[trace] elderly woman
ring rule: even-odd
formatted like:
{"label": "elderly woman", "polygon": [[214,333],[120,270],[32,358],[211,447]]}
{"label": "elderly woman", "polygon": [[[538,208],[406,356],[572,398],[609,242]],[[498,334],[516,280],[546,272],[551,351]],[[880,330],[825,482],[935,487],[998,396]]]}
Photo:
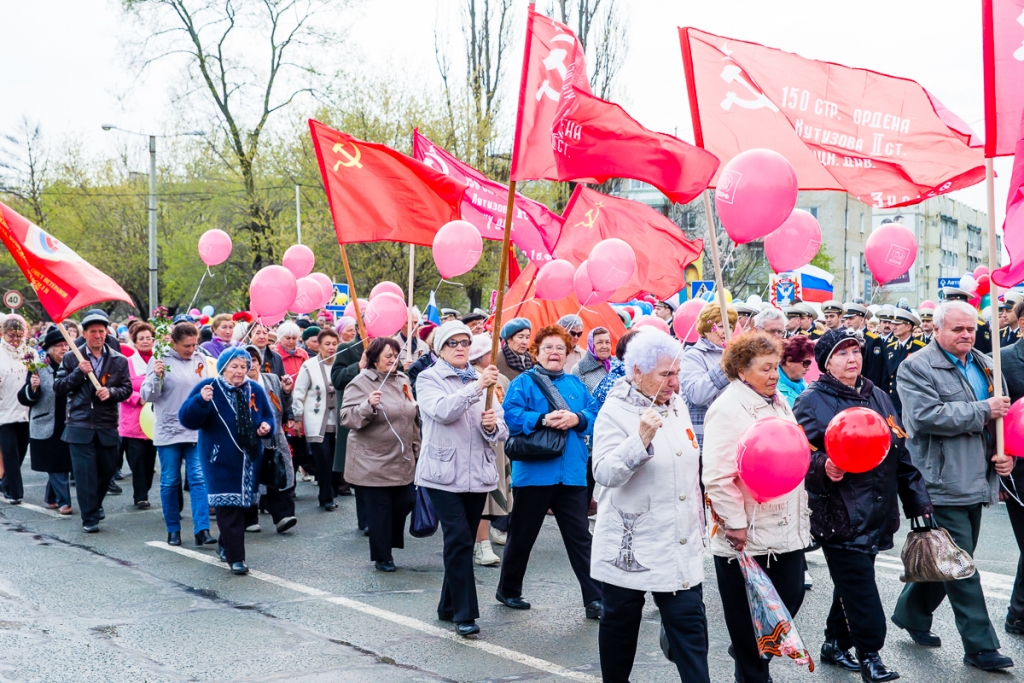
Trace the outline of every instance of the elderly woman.
{"label": "elderly woman", "polygon": [[337,391],[330,380],[332,368],[338,346],[338,335],[329,328],[319,334],[320,348],[319,355],[304,362],[296,379],[292,398],[294,415],[300,423],[313,458],[319,490],[318,501],[322,510],[333,511],[338,507],[335,501],[334,466],[336,440],[339,436]]}
{"label": "elderly woman", "polygon": [[18,401],[29,409],[31,470],[48,473],[48,480],[43,500],[49,509],[58,509],[60,515],[71,515],[73,511],[70,492],[69,477],[72,467],[68,444],[61,439],[66,421],[67,395],[56,395],[53,389],[53,382],[64,356],[69,350],[67,342],[56,327],[52,327],[43,339],[41,346],[46,356],[46,366],[38,372],[29,375],[29,380],[18,394]]}
{"label": "elderly woman", "polygon": [[644,328],[636,328],[628,331],[620,337],[615,347],[615,355],[611,360],[611,366],[609,372],[597,385],[592,394],[599,408],[604,405],[608,394],[618,379],[625,376],[625,367],[623,362],[628,346],[636,335],[640,333]]}
{"label": "elderly woman", "polygon": [[203,343],[201,347],[204,352],[216,360],[223,351],[235,345],[233,340],[233,336],[235,329],[235,322],[231,314],[218,314],[211,319],[210,324],[210,328],[213,333],[213,338],[209,341]]}
{"label": "elderly woman", "polygon": [[635,338],[625,353],[626,380],[616,383],[599,414],[594,429],[594,475],[601,486],[591,562],[591,577],[603,583],[604,609],[599,632],[602,678],[604,682],[628,683],[636,651],[646,592],[651,591],[661,614],[672,657],[682,681],[709,681],[707,628],[703,599],[704,513],[699,474],[700,451],[694,439],[686,405],[678,394],[680,343],[661,331],[651,330]]}
{"label": "elderly woman", "polygon": [[[811,510],[811,534],[821,544],[835,588],[821,652],[821,661],[852,671],[860,670],[862,678],[870,683],[893,680],[900,676],[883,664],[879,655],[886,638],[886,618],[875,579],[874,562],[878,553],[893,548],[893,535],[900,526],[898,500],[902,500],[907,517],[929,516],[934,509],[920,473],[914,465],[906,446],[902,422],[888,394],[861,376],[863,340],[851,330],[828,330],[815,345],[816,360],[822,375],[796,400],[795,415],[813,447],[811,466],[806,478]],[[831,420],[841,411],[854,407],[867,408],[879,414],[890,426],[890,449],[881,464],[866,473],[845,473],[829,458],[824,435]],[[856,647],[856,658],[848,650]]]}
{"label": "elderly woman", "polygon": [[530,339],[532,328],[532,322],[526,318],[514,318],[502,325],[499,336],[502,344],[496,364],[502,376],[511,381],[534,366],[534,362],[529,353]]}
{"label": "elderly woman", "polygon": [[133,503],[140,509],[148,509],[151,505],[148,498],[154,475],[157,454],[153,441],[142,431],[140,418],[145,402],[141,395],[141,389],[147,373],[147,367],[152,358],[155,341],[153,326],[145,322],[134,322],[129,333],[135,352],[127,358],[130,378],[133,390],[131,396],[119,405],[119,431],[122,446],[132,473],[133,495]]}
{"label": "elderly woman", "polygon": [[302,331],[294,322],[289,321],[281,324],[277,329],[278,341],[274,349],[282,359],[285,374],[295,380],[303,363],[309,359],[308,353],[301,347],[299,342]]}
{"label": "elderly woman", "polygon": [[[696,330],[701,338],[684,352],[680,366],[680,393],[688,405],[698,444],[703,446],[705,416],[709,408],[729,384],[729,379],[725,374],[721,366],[725,336],[725,332],[722,328],[721,310],[718,303],[709,303],[701,309],[696,322]],[[728,322],[730,329],[736,325],[737,313],[733,307],[727,308]]]}
{"label": "elderly woman", "polygon": [[34,350],[24,345],[26,326],[24,321],[19,315],[9,315],[0,327],[2,338],[0,342],[0,453],[2,457],[4,474],[0,482],[0,492],[9,504],[20,504],[24,496],[21,468],[29,446],[30,436],[28,408],[19,402],[18,394],[26,382],[28,374],[23,358]]}
{"label": "elderly woman", "polygon": [[562,454],[550,459],[512,462],[512,484],[516,503],[510,515],[508,537],[495,599],[512,609],[529,609],[531,604],[522,598],[522,587],[530,555],[548,510],[553,511],[573,570],[580,585],[587,618],[599,619],[601,611],[601,586],[590,576],[591,536],[588,519],[587,466],[589,455],[584,437],[592,432],[597,407],[582,381],[564,371],[569,350],[574,346],[574,340],[561,325],[550,325],[538,331],[531,346],[531,353],[537,360],[537,366],[511,383],[503,405],[510,435],[526,437],[541,429],[565,431],[565,445]]}
{"label": "elderly woman", "polygon": [[479,614],[473,566],[474,541],[488,493],[496,488],[498,480],[494,447],[508,437],[501,404],[495,401],[490,408],[485,408],[487,388],[497,385],[499,371],[493,364],[479,373],[468,363],[471,334],[469,328],[458,319],[443,324],[434,334],[434,350],[440,357],[435,365],[421,373],[417,381],[417,394],[423,423],[422,440],[424,448],[416,467],[416,485],[426,488],[442,528],[444,541],[443,556],[445,573],[438,610],[439,620],[456,622],[457,632],[464,637],[480,632],[475,621]]}
{"label": "elderly woman", "polygon": [[815,342],[803,335],[797,335],[785,340],[782,353],[783,360],[779,367],[779,375],[778,390],[792,409],[797,398],[807,387],[804,377],[810,368],[814,357]]}
{"label": "elderly woman", "polygon": [[593,392],[602,379],[609,373],[612,363],[612,341],[610,332],[606,328],[598,327],[590,331],[588,338],[588,354],[570,370],[570,374],[579,377],[587,387],[588,391]]}
{"label": "elderly woman", "polygon": [[559,326],[572,338],[573,342],[568,352],[567,358],[564,365],[564,372],[570,372],[574,366],[586,357],[587,351],[579,345],[579,340],[583,336],[584,328],[583,320],[579,315],[573,314],[561,316],[555,324]]}
{"label": "elderly woman", "polygon": [[774,417],[796,423],[791,409],[777,391],[781,346],[775,339],[761,332],[749,332],[734,338],[724,353],[722,368],[730,383],[707,412],[706,433],[703,449],[703,482],[718,531],[712,538],[710,546],[714,559],[719,590],[735,659],[735,679],[747,683],[766,683],[770,682],[769,661],[759,656],[741,569],[734,560],[737,552],[746,551],[764,569],[790,613],[795,617],[802,603],[805,589],[803,579],[804,551],[810,540],[807,497],[802,483],[789,493],[763,503],[757,502],[740,477],[738,469],[737,444],[744,431],[759,420]]}
{"label": "elderly woman", "polygon": [[245,509],[256,505],[259,474],[263,451],[262,439],[272,434],[276,427],[272,405],[261,385],[248,379],[247,374],[252,362],[249,353],[242,349],[236,347],[223,351],[217,360],[218,378],[203,380],[195,385],[179,411],[179,421],[184,428],[198,431],[198,448],[204,472],[209,504],[217,509],[217,519],[220,535],[218,550],[222,561],[228,563],[233,574],[240,575],[248,573],[244,549]]}
{"label": "elderly woman", "polygon": [[404,525],[415,501],[414,479],[417,456],[420,450],[420,425],[417,408],[407,376],[398,369],[402,349],[398,341],[392,338],[375,338],[366,351],[366,367],[347,385],[340,411],[340,424],[349,429],[345,474],[346,481],[356,486],[364,502],[369,528],[370,557],[378,571],[395,572],[393,549],[404,549]]}
{"label": "elderly woman", "polygon": [[163,359],[152,359],[140,389],[140,399],[154,405],[154,443],[160,463],[160,494],[162,511],[170,545],[181,546],[181,470],[184,463],[188,484],[195,542],[199,546],[216,543],[210,532],[210,511],[203,467],[197,448],[198,433],[182,425],[179,419],[179,411],[197,384],[215,374],[210,359],[197,351],[198,331],[193,324],[185,322],[175,325],[171,334],[171,349]]}
{"label": "elderly woman", "polygon": [[338,318],[335,329],[339,335],[341,344],[347,344],[355,339],[357,334],[357,322],[353,317],[343,316]]}

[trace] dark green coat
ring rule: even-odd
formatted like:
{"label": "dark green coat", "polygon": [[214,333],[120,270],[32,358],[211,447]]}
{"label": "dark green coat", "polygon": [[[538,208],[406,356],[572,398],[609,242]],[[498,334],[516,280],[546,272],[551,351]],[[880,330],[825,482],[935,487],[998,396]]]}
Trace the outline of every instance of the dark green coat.
{"label": "dark green coat", "polygon": [[[331,366],[330,380],[337,392],[336,397],[336,404],[339,410],[343,400],[344,389],[360,372],[359,363],[363,354],[363,346],[358,335],[353,341],[341,344],[347,344],[346,348],[339,352]],[[347,438],[349,429],[342,427],[339,413],[337,420],[336,446],[333,467],[334,472],[344,472],[346,455]]]}

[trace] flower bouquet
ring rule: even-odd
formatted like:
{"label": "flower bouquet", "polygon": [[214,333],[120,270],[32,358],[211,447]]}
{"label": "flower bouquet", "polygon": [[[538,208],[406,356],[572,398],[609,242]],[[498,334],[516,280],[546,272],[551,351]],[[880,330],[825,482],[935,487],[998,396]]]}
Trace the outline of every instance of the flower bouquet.
{"label": "flower bouquet", "polygon": [[[173,321],[169,314],[169,310],[163,306],[159,306],[153,311],[149,323],[154,327],[154,338],[153,357],[158,360],[162,360],[168,355],[171,350],[171,336],[173,325]],[[165,366],[165,372],[169,372],[170,368]],[[162,377],[159,381],[162,390]]]}
{"label": "flower bouquet", "polygon": [[30,374],[36,374],[47,366],[45,353],[38,349],[29,346],[25,346],[19,351],[23,363]]}

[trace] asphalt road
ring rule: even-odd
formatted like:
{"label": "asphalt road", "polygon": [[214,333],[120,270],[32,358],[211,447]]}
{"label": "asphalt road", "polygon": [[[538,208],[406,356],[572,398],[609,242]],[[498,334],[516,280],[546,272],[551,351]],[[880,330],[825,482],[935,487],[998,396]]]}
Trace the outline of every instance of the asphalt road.
{"label": "asphalt road", "polygon": [[[167,547],[155,484],[148,512],[131,507],[130,479],[124,480],[126,495],[108,497],[100,534],[84,535],[78,517],[61,518],[42,506],[44,476],[27,470],[26,504],[15,508],[0,503],[0,681],[78,682],[287,681],[305,682],[520,681],[600,681],[596,622],[584,619],[582,602],[553,521],[546,523],[533,554],[523,593],[534,609],[523,613],[504,608],[492,599],[499,570],[477,567],[481,636],[464,641],[435,616],[442,574],[440,533],[431,539],[406,539],[406,550],[396,551],[397,573],[384,575],[373,568],[364,536],[356,530],[354,498],[341,498],[338,512],[319,511],[312,484],[299,483],[298,524],[287,536],[276,535],[267,516],[262,516],[263,533],[245,535],[250,576],[234,577],[216,560],[212,545],[202,550],[192,545],[190,519],[183,520],[183,548]],[[921,649],[892,626],[882,657],[907,680],[932,683],[1007,680],[1019,674],[987,674],[966,667],[950,608],[942,605],[933,628],[945,641],[941,649]],[[989,609],[1005,651],[1024,668],[1024,638],[1004,634],[1002,627],[1018,553],[1004,508],[986,511],[978,557]],[[821,552],[808,555],[814,583],[795,622],[816,661],[832,589]],[[652,600],[648,600],[632,680],[647,683],[678,681],[676,669],[662,657],[657,642],[659,619]],[[712,681],[732,683],[732,667],[720,601],[709,560],[704,592],[709,622]],[[811,681],[854,683],[859,676],[819,664],[813,674],[792,662],[776,660],[772,667],[775,682]],[[898,551],[892,550],[879,559],[879,586],[889,615],[900,592]]]}

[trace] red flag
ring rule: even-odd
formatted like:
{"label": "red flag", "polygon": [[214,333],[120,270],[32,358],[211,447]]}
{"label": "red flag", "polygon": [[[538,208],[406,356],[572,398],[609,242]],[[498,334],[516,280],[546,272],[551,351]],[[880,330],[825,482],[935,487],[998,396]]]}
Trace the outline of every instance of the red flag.
{"label": "red flag", "polygon": [[784,155],[796,169],[800,190],[843,190],[876,207],[905,206],[978,183],[984,178],[983,158],[969,127],[914,81],[810,59],[761,45],[722,37],[690,28],[681,28],[680,35],[696,142],[725,161],[751,148],[770,148]]}
{"label": "red flag", "polygon": [[382,144],[366,142],[327,127],[310,118],[309,125],[332,215],[339,244],[384,241],[402,242],[431,247],[434,236],[444,224],[460,217],[460,207],[466,185]]}
{"label": "red flag", "polygon": [[55,322],[61,322],[76,310],[104,301],[123,301],[133,305],[133,300],[113,279],[85,261],[67,246],[4,204],[0,203],[0,238],[39,297],[40,303]]}
{"label": "red flag", "polygon": [[633,247],[637,263],[635,272],[627,284],[615,292],[610,301],[617,302],[628,301],[646,292],[653,294],[661,301],[668,298],[685,287],[684,269],[699,257],[704,247],[702,240],[689,241],[681,229],[656,210],[635,201],[607,196],[579,185],[575,189],[563,215],[565,222],[556,251],[557,257],[568,260],[577,266],[588,258],[593,247],[601,240],[614,237],[624,240]]}
{"label": "red flag", "polygon": [[1010,179],[1010,189],[1007,200],[1006,215],[1003,227],[1003,241],[1010,259],[1009,264],[993,271],[990,278],[999,286],[1008,289],[1016,286],[1024,281],[1024,113],[1019,124],[1014,164]]}
{"label": "red flag", "polygon": [[509,247],[508,278],[508,285],[510,286],[514,284],[521,274],[520,266],[515,253],[515,248],[510,245]]}
{"label": "red flag", "polygon": [[[434,169],[468,185],[461,207],[462,217],[477,227],[484,239],[502,241],[508,197],[507,187],[489,179],[482,173],[448,153],[415,130],[413,136],[413,156]],[[543,204],[527,198],[517,193],[511,235],[512,242],[522,250],[532,262],[545,262],[550,260],[561,229],[562,219]]]}
{"label": "red flag", "polygon": [[985,157],[995,157],[1013,154],[1018,140],[1017,132],[1024,107],[1024,0],[982,0],[983,16],[983,50],[985,105]]}

